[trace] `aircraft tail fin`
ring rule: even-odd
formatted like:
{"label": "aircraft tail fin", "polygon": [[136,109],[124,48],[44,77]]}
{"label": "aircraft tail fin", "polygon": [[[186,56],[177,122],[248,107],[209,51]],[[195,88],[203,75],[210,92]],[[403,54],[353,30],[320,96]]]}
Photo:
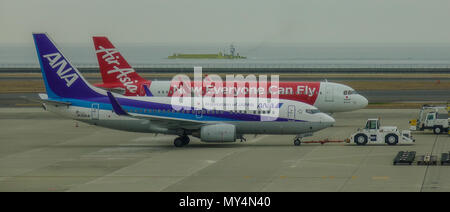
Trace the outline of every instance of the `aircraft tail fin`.
{"label": "aircraft tail fin", "polygon": [[60,50],[46,33],[33,33],[33,36],[40,65],[46,89],[47,94],[49,98],[74,98],[79,99],[97,97],[103,96],[99,91],[100,89],[94,87],[85,80],[80,73],[61,52]]}
{"label": "aircraft tail fin", "polygon": [[118,83],[131,82],[131,84],[137,84],[137,82],[146,81],[145,79],[138,75],[138,73],[130,66],[126,60],[121,54],[114,46],[107,37],[103,36],[94,36],[93,40],[101,74],[104,84],[114,83]]}

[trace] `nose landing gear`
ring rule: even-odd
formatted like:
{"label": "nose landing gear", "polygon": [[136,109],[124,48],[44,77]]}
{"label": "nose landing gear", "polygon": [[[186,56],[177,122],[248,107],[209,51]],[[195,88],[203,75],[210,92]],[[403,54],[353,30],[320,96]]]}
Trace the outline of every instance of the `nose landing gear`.
{"label": "nose landing gear", "polygon": [[301,143],[301,139],[305,137],[309,137],[313,135],[313,133],[303,133],[305,134],[300,134],[295,137],[294,140],[294,145],[296,146],[300,146],[302,142]]}

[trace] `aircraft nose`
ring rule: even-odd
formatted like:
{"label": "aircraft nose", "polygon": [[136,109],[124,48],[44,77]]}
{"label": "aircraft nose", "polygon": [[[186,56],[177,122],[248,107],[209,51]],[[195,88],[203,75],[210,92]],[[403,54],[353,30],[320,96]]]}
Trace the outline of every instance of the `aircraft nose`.
{"label": "aircraft nose", "polygon": [[327,126],[333,126],[335,123],[335,119],[329,115],[328,115],[324,113],[322,113],[322,122]]}
{"label": "aircraft nose", "polygon": [[356,102],[356,109],[360,109],[365,108],[368,104],[368,100],[363,96],[358,94],[357,98],[355,98]]}
{"label": "aircraft nose", "polygon": [[361,108],[365,108],[368,104],[368,99],[361,95],[359,96],[361,97],[360,104],[361,104]]}

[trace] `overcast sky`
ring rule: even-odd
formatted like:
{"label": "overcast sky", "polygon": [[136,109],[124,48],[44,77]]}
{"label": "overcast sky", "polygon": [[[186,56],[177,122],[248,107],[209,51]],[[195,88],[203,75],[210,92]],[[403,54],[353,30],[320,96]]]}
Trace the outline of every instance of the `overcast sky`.
{"label": "overcast sky", "polygon": [[24,0],[0,0],[0,43],[32,43],[31,32],[47,32],[59,43],[91,43],[91,35],[107,35],[116,42],[129,43],[242,43],[402,43],[450,43],[450,0],[287,0],[283,1],[269,0],[148,0],[144,1],[86,0],[40,0],[36,1]]}

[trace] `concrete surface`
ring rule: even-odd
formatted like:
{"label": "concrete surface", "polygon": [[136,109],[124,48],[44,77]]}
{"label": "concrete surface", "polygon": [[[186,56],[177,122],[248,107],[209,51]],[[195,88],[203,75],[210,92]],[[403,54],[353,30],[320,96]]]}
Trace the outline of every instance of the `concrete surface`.
{"label": "concrete surface", "polygon": [[[84,124],[62,118],[38,108],[0,108],[0,191],[450,191],[450,166],[393,166],[392,161],[398,151],[405,150],[414,150],[419,155],[431,152],[440,158],[440,153],[450,151],[450,137],[446,135],[436,136],[429,132],[415,133],[416,143],[412,145],[399,145],[395,146],[377,145],[357,146],[353,144],[338,143],[293,145],[293,136],[247,135],[248,141],[243,143],[217,144],[202,143],[195,139],[186,147],[176,149],[173,145],[173,136],[133,133],[117,131]],[[367,118],[381,117],[383,125],[393,125],[403,129],[408,128],[408,120],[416,116],[417,110],[401,110],[366,109],[353,112],[333,114],[337,122],[335,126],[318,132],[304,141],[323,139],[343,140],[359,127],[363,127]]]}

